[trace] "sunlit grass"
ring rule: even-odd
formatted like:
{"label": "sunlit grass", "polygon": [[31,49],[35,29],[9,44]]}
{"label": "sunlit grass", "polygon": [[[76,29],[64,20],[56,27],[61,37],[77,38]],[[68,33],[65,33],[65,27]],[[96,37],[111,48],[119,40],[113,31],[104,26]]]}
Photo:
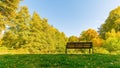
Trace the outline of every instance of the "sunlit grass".
{"label": "sunlit grass", "polygon": [[84,67],[82,68],[87,67],[91,68],[100,67],[106,67],[104,68],[108,67],[106,68],[111,67],[120,67],[120,55],[113,55],[97,54],[82,54],[80,55],[76,54],[78,55],[72,54],[67,55],[65,54],[53,54],[55,55],[51,54],[21,54],[17,55],[1,55],[0,58],[0,68],[33,68],[48,67],[67,68],[73,68]]}

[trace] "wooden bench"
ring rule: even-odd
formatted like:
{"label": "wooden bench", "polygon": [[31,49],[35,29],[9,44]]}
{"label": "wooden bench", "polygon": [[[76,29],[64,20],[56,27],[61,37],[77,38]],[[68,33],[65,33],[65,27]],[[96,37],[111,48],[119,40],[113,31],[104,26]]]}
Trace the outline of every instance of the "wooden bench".
{"label": "wooden bench", "polygon": [[93,47],[92,42],[68,42],[66,46],[65,54],[66,53],[67,55],[67,49],[89,49],[89,53],[91,53],[91,48],[92,50],[92,54],[93,52]]}

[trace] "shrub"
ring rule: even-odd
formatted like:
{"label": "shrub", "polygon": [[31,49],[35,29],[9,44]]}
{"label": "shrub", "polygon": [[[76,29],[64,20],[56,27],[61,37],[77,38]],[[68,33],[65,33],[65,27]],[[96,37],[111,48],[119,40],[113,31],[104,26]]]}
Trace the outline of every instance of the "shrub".
{"label": "shrub", "polygon": [[109,54],[109,50],[108,52],[105,48],[101,47],[94,47],[94,53],[100,53],[105,54]]}
{"label": "shrub", "polygon": [[107,38],[103,44],[103,47],[107,49],[107,50],[111,52],[114,51],[119,51],[120,49],[120,38],[118,37],[109,37],[108,40]]}

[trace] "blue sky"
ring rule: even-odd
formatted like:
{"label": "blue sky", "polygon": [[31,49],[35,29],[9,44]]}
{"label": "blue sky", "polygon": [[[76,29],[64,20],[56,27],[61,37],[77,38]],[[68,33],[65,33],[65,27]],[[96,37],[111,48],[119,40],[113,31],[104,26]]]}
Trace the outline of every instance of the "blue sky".
{"label": "blue sky", "polygon": [[109,14],[109,12],[119,6],[120,6],[120,0],[25,0],[23,1],[22,1],[20,5],[23,6],[23,5],[28,6],[30,14],[31,14],[35,11],[43,18],[47,18],[49,24],[54,26],[55,28],[59,29],[59,31],[63,32],[68,36],[74,35],[79,37],[81,32],[90,28],[97,30],[100,26],[105,21]]}

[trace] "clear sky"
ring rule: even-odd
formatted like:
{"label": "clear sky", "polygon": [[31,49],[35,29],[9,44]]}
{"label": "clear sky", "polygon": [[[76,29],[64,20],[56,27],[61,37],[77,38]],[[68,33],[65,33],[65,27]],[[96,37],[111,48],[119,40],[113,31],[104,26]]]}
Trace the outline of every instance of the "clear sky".
{"label": "clear sky", "polygon": [[23,6],[23,5],[28,6],[30,14],[31,14],[35,11],[43,18],[47,18],[49,24],[54,26],[56,28],[60,30],[58,31],[64,32],[67,36],[76,35],[74,36],[79,36],[80,34],[83,30],[88,30],[86,29],[92,28],[96,30],[99,28],[102,23],[104,23],[105,20],[108,16],[110,11],[114,9],[119,6],[120,6],[120,0],[25,0],[23,1],[22,1],[20,5]]}

